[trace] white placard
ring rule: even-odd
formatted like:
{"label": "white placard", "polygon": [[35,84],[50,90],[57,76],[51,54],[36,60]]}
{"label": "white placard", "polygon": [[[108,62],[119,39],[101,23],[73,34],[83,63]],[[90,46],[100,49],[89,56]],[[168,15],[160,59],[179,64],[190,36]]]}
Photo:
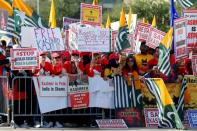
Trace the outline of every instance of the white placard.
{"label": "white placard", "polygon": [[68,80],[67,76],[60,77],[56,76],[55,77],[49,76],[40,76],[38,77],[40,88],[40,96],[49,97],[60,97],[67,96]]}
{"label": "white placard", "polygon": [[79,27],[77,31],[78,38],[77,39],[78,50],[84,52],[109,52],[110,48],[110,30],[108,29],[98,28],[90,27]]}
{"label": "white placard", "polygon": [[148,39],[151,28],[151,25],[150,24],[146,24],[141,22],[138,22],[136,29],[136,33],[135,37],[136,39],[139,35],[139,41],[147,41],[147,39]]}
{"label": "white placard", "polygon": [[151,48],[156,49],[154,48],[158,47],[162,39],[165,35],[165,32],[163,32],[155,28],[153,28],[151,27],[150,31],[146,44],[148,46]]}

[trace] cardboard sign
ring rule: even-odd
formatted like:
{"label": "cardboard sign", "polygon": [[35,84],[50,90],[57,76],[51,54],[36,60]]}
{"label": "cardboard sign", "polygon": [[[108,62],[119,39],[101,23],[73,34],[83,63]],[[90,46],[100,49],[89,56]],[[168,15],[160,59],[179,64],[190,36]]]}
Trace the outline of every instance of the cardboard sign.
{"label": "cardboard sign", "polygon": [[81,3],[81,7],[80,20],[82,24],[87,24],[95,26],[101,26],[102,24],[102,6],[89,4]]}
{"label": "cardboard sign", "polygon": [[81,20],[67,17],[63,17],[63,30],[68,30],[69,29],[69,25],[73,23],[79,22]]}
{"label": "cardboard sign", "polygon": [[128,48],[122,51],[123,53],[134,54],[135,52],[135,44],[136,46],[135,39],[135,34],[129,34],[127,35],[129,40],[130,44],[131,47]]}
{"label": "cardboard sign", "polygon": [[147,41],[147,40],[149,36],[149,34],[151,30],[151,25],[150,24],[146,24],[141,22],[138,22],[136,29],[135,39],[136,38],[139,36],[139,41]]}
{"label": "cardboard sign", "polygon": [[187,43],[186,30],[186,19],[184,18],[178,18],[180,19],[176,19],[174,23],[174,34],[175,50],[175,54],[176,60],[184,59],[184,58],[188,57],[187,45],[186,41]]}
{"label": "cardboard sign", "polygon": [[5,10],[0,9],[0,29],[6,31],[7,30],[8,16],[8,12]]}
{"label": "cardboard sign", "polygon": [[165,35],[165,32],[163,32],[155,28],[152,28],[151,26],[150,31],[146,44],[148,46],[151,48],[156,49],[154,48],[158,47],[162,39]]}
{"label": "cardboard sign", "polygon": [[130,109],[117,109],[117,114],[118,112],[117,118],[119,119],[123,119],[129,128],[130,127],[143,127],[144,125],[144,118],[143,118],[141,110],[133,108],[128,108]]}
{"label": "cardboard sign", "polygon": [[70,98],[70,101],[72,109],[80,109],[89,107],[89,97],[88,86],[90,85],[69,85],[69,89],[68,90]]}
{"label": "cardboard sign", "polygon": [[68,80],[67,76],[60,77],[56,76],[55,77],[49,76],[39,76],[38,81],[39,79],[40,91],[40,96],[44,97],[48,96],[46,97],[63,97],[67,96],[67,94]]}
{"label": "cardboard sign", "polygon": [[43,51],[47,52],[48,51],[61,51],[65,49],[61,34],[60,29],[58,28],[51,29],[43,28],[36,28],[35,30],[34,28],[34,32],[36,43],[37,43],[37,47],[40,52]]}
{"label": "cardboard sign", "polygon": [[144,113],[145,119],[146,127],[157,128],[159,124],[159,115],[158,117],[159,113],[159,112],[157,108],[144,108]]}
{"label": "cardboard sign", "polygon": [[123,119],[102,119],[100,120],[96,120],[97,123],[100,129],[128,129],[128,128]]}
{"label": "cardboard sign", "polygon": [[189,50],[193,50],[193,49],[197,48],[197,10],[184,10],[184,16],[187,20],[187,27],[186,25],[187,31],[187,46]]}
{"label": "cardboard sign", "polygon": [[192,55],[192,65],[193,75],[196,76],[197,76],[197,55]]}
{"label": "cardboard sign", "polygon": [[77,42],[78,50],[82,52],[109,52],[110,48],[110,30],[108,29],[99,28],[87,27],[79,27],[77,31]]}
{"label": "cardboard sign", "polygon": [[11,69],[14,70],[31,70],[35,68],[39,68],[39,55],[36,48],[19,48],[17,49],[11,49]]}
{"label": "cardboard sign", "polygon": [[191,128],[197,128],[197,110],[187,110],[188,117],[189,123]]}

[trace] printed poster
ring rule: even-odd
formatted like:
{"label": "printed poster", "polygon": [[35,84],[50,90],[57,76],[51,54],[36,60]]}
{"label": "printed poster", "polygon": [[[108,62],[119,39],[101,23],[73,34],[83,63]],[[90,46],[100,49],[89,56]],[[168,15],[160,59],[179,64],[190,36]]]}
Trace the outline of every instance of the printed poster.
{"label": "printed poster", "polygon": [[17,49],[11,49],[11,69],[14,70],[31,70],[37,68],[39,68],[39,55],[36,48],[19,48]]}
{"label": "printed poster", "polygon": [[149,36],[149,34],[151,30],[151,25],[149,24],[141,23],[143,22],[138,22],[136,29],[135,39],[136,38],[138,38],[139,36],[139,41],[147,41],[147,40]]}
{"label": "printed poster", "polygon": [[144,113],[145,119],[146,127],[157,128],[159,124],[159,110],[156,108],[144,108]]}

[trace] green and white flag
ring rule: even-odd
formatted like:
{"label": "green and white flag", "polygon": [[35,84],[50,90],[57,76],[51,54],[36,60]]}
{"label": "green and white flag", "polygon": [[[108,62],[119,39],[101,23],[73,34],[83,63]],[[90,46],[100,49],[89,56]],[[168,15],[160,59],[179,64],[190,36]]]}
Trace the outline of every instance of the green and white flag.
{"label": "green and white flag", "polygon": [[144,80],[149,90],[156,99],[157,107],[159,111],[159,127],[168,128],[173,128],[182,129],[184,128],[178,114],[177,115],[177,110],[176,110],[172,99],[162,79],[160,78],[148,78]]}
{"label": "green and white flag", "polygon": [[185,9],[190,7],[194,5],[193,4],[197,1],[195,0],[178,0],[178,1],[183,8],[185,8]]}

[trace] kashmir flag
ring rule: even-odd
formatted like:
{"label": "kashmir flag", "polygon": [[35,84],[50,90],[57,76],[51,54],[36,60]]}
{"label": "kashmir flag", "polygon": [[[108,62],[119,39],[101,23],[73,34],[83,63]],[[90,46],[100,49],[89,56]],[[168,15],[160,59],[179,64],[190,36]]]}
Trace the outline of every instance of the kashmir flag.
{"label": "kashmir flag", "polygon": [[51,7],[49,19],[49,26],[52,28],[56,28],[56,20],[55,9],[54,0],[52,0],[51,3]]}
{"label": "kashmir flag", "polygon": [[181,119],[182,121],[184,118],[184,96],[186,89],[187,91],[187,86],[186,85],[187,83],[185,78],[183,77],[181,86],[181,90],[180,93],[177,107],[177,111],[179,115],[179,116]]}
{"label": "kashmir flag", "polygon": [[35,12],[27,5],[22,1],[24,0],[13,0],[12,7],[13,5],[14,11],[15,26],[15,30],[18,34],[19,33],[21,32],[21,28],[22,26],[33,27],[43,28],[46,27],[44,23],[42,21],[40,16]]}
{"label": "kashmir flag", "polygon": [[173,28],[170,28],[170,29],[163,38],[160,45],[159,46],[159,55],[158,64],[158,68],[160,72],[167,76],[169,75],[171,71],[170,58],[170,52],[173,36],[172,38],[173,32]]}
{"label": "kashmir flag", "polygon": [[4,0],[0,0],[0,8],[7,11],[9,15],[8,18],[7,25],[7,29],[5,30],[0,30],[0,34],[3,35],[5,35],[9,37],[14,37],[18,39],[20,38],[19,33],[18,35],[15,31],[15,24],[13,16],[13,9],[9,3]]}
{"label": "kashmir flag", "polygon": [[179,4],[184,8],[185,8],[185,9],[193,6],[193,4],[197,1],[195,0],[178,0]]}
{"label": "kashmir flag", "polygon": [[128,36],[128,27],[126,23],[126,20],[124,8],[123,7],[120,15],[119,26],[119,28],[118,33],[116,38],[115,49],[116,52],[119,52],[125,49],[130,47],[130,43],[129,42],[127,34]]}
{"label": "kashmir flag", "polygon": [[157,107],[159,111],[159,127],[168,128],[172,128],[183,129],[183,126],[181,121],[178,115],[176,110],[172,99],[162,79],[160,78],[148,78],[144,80],[149,90],[156,99]]}

